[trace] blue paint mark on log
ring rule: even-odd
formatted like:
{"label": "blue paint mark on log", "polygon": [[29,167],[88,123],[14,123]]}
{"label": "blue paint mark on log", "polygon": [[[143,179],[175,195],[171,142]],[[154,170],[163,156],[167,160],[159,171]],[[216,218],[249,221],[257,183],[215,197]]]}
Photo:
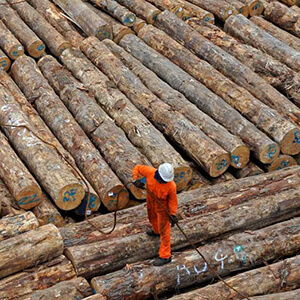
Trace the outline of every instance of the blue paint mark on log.
{"label": "blue paint mark on log", "polygon": [[34,203],[40,201],[40,200],[41,199],[37,198],[37,194],[33,194],[35,195],[27,196],[26,196],[22,198],[18,201],[19,206],[26,205],[31,204],[29,203]]}

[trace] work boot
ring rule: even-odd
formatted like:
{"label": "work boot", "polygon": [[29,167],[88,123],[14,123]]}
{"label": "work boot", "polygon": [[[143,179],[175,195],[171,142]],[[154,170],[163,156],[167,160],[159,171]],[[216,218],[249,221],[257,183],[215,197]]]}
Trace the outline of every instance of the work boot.
{"label": "work boot", "polygon": [[172,260],[172,258],[171,257],[164,259],[166,258],[162,258],[158,257],[157,259],[156,257],[153,263],[154,266],[162,266],[171,262]]}
{"label": "work boot", "polygon": [[146,233],[148,235],[153,237],[157,237],[160,236],[160,235],[154,232],[152,228],[151,228],[147,230]]}

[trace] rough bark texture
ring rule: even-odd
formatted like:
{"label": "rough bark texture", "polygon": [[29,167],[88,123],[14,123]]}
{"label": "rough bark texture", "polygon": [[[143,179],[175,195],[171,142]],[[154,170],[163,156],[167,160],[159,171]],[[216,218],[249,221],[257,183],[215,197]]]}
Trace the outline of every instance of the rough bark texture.
{"label": "rough bark texture", "polygon": [[65,256],[61,255],[48,262],[44,263],[40,265],[26,270],[0,280],[0,298],[3,300],[21,300],[25,296],[30,294],[36,290],[45,289],[50,287],[59,282],[71,279],[75,277],[76,275],[75,271],[70,261],[67,260]]}
{"label": "rough bark texture", "polygon": [[[290,219],[291,217],[299,215],[300,207],[299,196],[300,198],[300,189],[291,189],[276,195],[256,198],[250,201],[230,208],[226,210],[218,211],[198,217],[185,219],[184,222],[179,222],[183,230],[188,233],[189,238],[196,244],[235,230],[245,230],[261,228],[285,219]],[[85,276],[89,278],[97,275],[101,275],[110,272],[123,268],[126,264],[131,263],[156,256],[160,245],[160,239],[154,238],[149,238],[145,232],[119,238],[111,239],[108,241],[99,242],[67,248],[64,253],[72,262],[79,276]],[[179,230],[175,229],[171,232],[172,250],[176,251],[190,245]],[[296,248],[299,249],[299,236]],[[285,242],[282,247],[287,247]],[[113,258],[114,264],[110,263]]]}
{"label": "rough bark texture", "polygon": [[137,33],[138,33],[141,28],[147,24],[143,19],[137,18],[135,23],[132,28],[136,34]]}
{"label": "rough bark texture", "polygon": [[[94,294],[96,295],[93,295],[89,297],[82,299],[85,300],[105,300],[107,299],[103,296],[99,294]],[[288,299],[278,299],[281,300],[290,300]],[[273,298],[272,300],[274,300]]]}
{"label": "rough bark texture", "polygon": [[250,16],[249,15],[249,13],[250,7],[248,5],[236,0],[226,0],[224,1],[231,5],[236,9],[238,13],[242,14],[246,17]]}
{"label": "rough bark texture", "polygon": [[[127,35],[121,40],[120,45],[150,69],[171,86],[182,93],[192,102],[205,113],[210,116],[216,121],[221,124],[232,133],[240,137],[250,148],[258,159],[263,162],[271,161],[278,156],[279,151],[278,146],[230,106],[187,73],[164,57],[148,46],[137,37],[133,35]],[[217,84],[217,80],[212,79]]]}
{"label": "rough bark texture", "polygon": [[277,159],[272,162],[273,163],[268,166],[265,166],[266,170],[268,171],[272,171],[279,170],[292,166],[297,165],[297,164],[296,160],[292,157],[288,155],[280,155]]}
{"label": "rough bark texture", "polygon": [[0,46],[10,58],[14,60],[23,55],[24,53],[24,49],[22,45],[8,29],[2,21],[0,21]]}
{"label": "rough bark texture", "polygon": [[10,69],[11,63],[11,62],[7,55],[0,49],[0,70],[8,71]]}
{"label": "rough bark texture", "polygon": [[264,8],[264,7],[261,1],[259,0],[238,0],[241,2],[249,6],[249,12],[250,16],[254,16],[259,15],[263,12]]}
{"label": "rough bark texture", "polygon": [[0,264],[0,278],[3,278],[7,276],[18,272],[30,267],[32,267],[39,263],[49,261],[53,258],[62,254],[63,250],[63,240],[57,228],[53,224],[49,224],[22,234],[0,242],[0,253],[1,257]]}
{"label": "rough bark texture", "polygon": [[[15,62],[12,69],[12,73],[15,80],[29,100],[32,99],[32,101],[42,117],[55,134],[67,151],[71,153],[75,160],[78,167],[97,192],[105,206],[112,205],[112,210],[114,210],[116,201],[117,194],[120,193],[118,208],[122,208],[128,203],[128,194],[120,181],[107,164],[98,151],[75,120],[71,114],[61,101],[42,74],[32,59],[27,57],[22,57]],[[97,198],[95,204],[99,209],[100,202]]]}
{"label": "rough bark texture", "polygon": [[132,180],[132,170],[136,164],[140,164],[151,165],[147,158],[143,155],[132,145],[123,132],[108,116],[96,102],[88,93],[88,91],[83,90],[83,85],[79,82],[51,56],[47,56],[40,60],[38,65],[54,90],[59,94],[61,99],[89,137],[93,140],[94,143],[113,170],[123,182],[130,190],[137,199],[145,199],[146,194],[145,190],[136,188],[134,185],[130,184]]}
{"label": "rough bark texture", "polygon": [[[105,41],[104,44],[143,82],[149,90],[175,110],[182,113],[185,117],[200,128],[203,132],[231,154],[231,166],[238,168],[243,168],[248,163],[249,157],[249,151],[247,148],[239,138],[231,134],[222,126],[198,109],[195,105],[190,102],[180,93],[172,88],[162,80],[153,72],[146,67],[139,61],[132,56],[123,49],[111,41]],[[240,159],[233,159],[238,157]]]}
{"label": "rough bark texture", "polygon": [[[60,157],[54,149],[36,137],[32,124],[25,114],[10,92],[0,84],[0,92],[3,97],[0,97],[0,114],[3,125],[10,125],[5,127],[1,126],[8,137],[14,148],[19,155],[26,164],[29,170],[34,174],[38,181],[52,198],[58,207],[68,210],[74,208],[79,205],[84,196],[84,190],[80,183],[63,162]],[[14,125],[27,127],[10,127]],[[33,199],[25,199],[29,203]]]}
{"label": "rough bark texture", "polygon": [[176,143],[208,173],[211,177],[217,177],[226,171],[230,164],[230,155],[202,132],[198,127],[194,125],[180,113],[173,111],[171,107],[159,99],[141,82],[139,78],[132,73],[103,43],[94,38],[90,37],[83,42],[81,48],[86,55],[92,60],[95,65],[111,79],[142,113],[166,135]]}
{"label": "rough bark texture", "polygon": [[147,21],[147,23],[152,24],[154,23],[157,17],[161,12],[161,11],[151,4],[147,2],[144,0],[117,0],[118,3],[126,7],[140,17]]}
{"label": "rough bark texture", "polygon": [[236,178],[244,178],[246,177],[258,175],[264,173],[264,171],[252,162],[250,161],[248,165],[244,168],[235,172],[234,174]]}
{"label": "rough bark texture", "polygon": [[[213,277],[212,273],[194,249],[173,255],[172,263],[159,268],[152,266],[150,261],[146,261],[131,265],[132,269],[130,271],[122,270],[92,279],[91,284],[94,290],[111,300],[122,299],[134,299],[134,300],[151,298],[153,290],[158,295],[166,292],[171,291],[207,281]],[[269,260],[284,256],[296,254],[299,246],[300,228],[299,229],[300,218],[294,220],[285,222],[256,231],[251,235],[247,233],[236,234],[227,239],[200,247],[199,250],[204,256],[217,273],[224,276],[237,271],[261,265],[264,260]],[[300,272],[300,256],[296,259],[292,259],[293,265],[292,269],[286,268],[292,272],[286,279],[288,283],[300,282],[297,276]],[[281,281],[279,277],[277,280],[273,280],[273,285],[277,286]],[[244,295],[248,295],[245,289],[239,289]],[[259,290],[252,286],[253,294]],[[215,297],[214,300],[221,299],[229,299]],[[252,289],[248,286],[247,291]],[[285,264],[280,264],[281,268]],[[245,279],[244,284],[248,283]],[[272,273],[269,269],[268,273]]]}
{"label": "rough bark texture", "polygon": [[[288,292],[271,294],[260,296],[252,297],[251,300],[293,300],[297,299],[300,293],[300,292],[299,288],[298,290],[290,291]],[[98,298],[101,300],[104,298]],[[181,298],[179,299],[183,299],[183,300],[185,299]]]}
{"label": "rough bark texture", "polygon": [[114,84],[79,51],[74,49],[67,49],[61,56],[61,60],[73,74],[78,79],[87,86],[89,90],[95,97],[97,101],[103,108],[125,132],[130,141],[150,160],[154,167],[158,167],[162,163],[167,161],[173,164],[175,170],[175,174],[181,180],[177,182],[177,189],[182,191],[191,179],[191,170],[184,160],[166,140],[164,137],[132,103],[118,90]]}
{"label": "rough bark texture", "polygon": [[[29,209],[37,205],[42,201],[41,197],[42,193],[41,189],[39,185],[31,174],[14,151],[11,147],[7,140],[5,136],[0,132],[0,177],[4,182],[8,188],[10,192],[16,200],[19,206],[23,209]],[[1,125],[4,126],[3,122],[2,120]]]}
{"label": "rough bark texture", "polygon": [[8,4],[9,2],[13,8],[17,11],[19,15],[28,26],[43,40],[53,55],[58,56],[67,48],[69,48],[71,45],[60,33],[45,20],[43,16],[38,13],[33,7],[26,2],[23,2],[15,4],[17,2],[14,0],[7,0]]}
{"label": "rough bark texture", "polygon": [[300,75],[285,65],[276,60],[272,57],[249,45],[244,44],[225,33],[224,31],[216,26],[202,22],[196,19],[189,19],[186,23],[189,25],[206,38],[236,58],[266,80],[270,84],[292,97],[294,101],[300,103]]}
{"label": "rough bark texture", "polygon": [[[234,287],[244,295],[256,300],[260,299],[263,300],[294,300],[298,299],[295,292],[290,292],[279,294],[273,294],[272,293],[287,291],[300,287],[300,256],[286,259],[277,263],[240,274],[226,280],[229,285]],[[204,287],[191,292],[170,298],[173,300],[189,300],[198,299],[198,297],[209,300],[227,300],[240,299],[240,296],[236,292],[229,288],[221,282]],[[242,258],[244,253],[236,253],[236,258],[239,254]],[[269,295],[254,297],[256,295],[265,295],[263,294],[272,294]],[[245,258],[249,254],[245,252]],[[294,230],[291,226],[290,231]]]}
{"label": "rough bark texture", "polygon": [[41,56],[45,50],[45,46],[43,43],[36,35],[23,21],[15,11],[7,4],[6,0],[0,0],[1,9],[0,14],[0,18],[6,26],[13,34],[24,46],[29,55],[36,58]]}
{"label": "rough bark texture", "polygon": [[292,69],[298,72],[300,71],[300,53],[283,42],[282,42],[263,30],[247,19],[242,16],[243,15],[238,15],[228,19],[225,24],[224,28],[229,34],[238,38],[242,40],[246,43],[251,45],[267,53],[288,66]]}
{"label": "rough bark texture", "polygon": [[223,182],[235,180],[235,178],[232,174],[227,171],[217,178],[213,178],[211,181],[211,182],[213,185],[218,184]]}
{"label": "rough bark texture", "polygon": [[92,35],[97,37],[98,39],[102,40],[107,38],[112,39],[112,34],[111,27],[103,20],[87,7],[85,3],[80,0],[54,0],[53,2],[61,8],[65,13],[71,17],[88,36]]}
{"label": "rough bark texture", "polygon": [[[254,96],[270,107],[276,109],[284,116],[288,115],[291,118],[300,124],[300,111],[298,107],[293,104],[279,92],[249,68],[223,50],[212,43],[190,27],[181,20],[175,17],[167,11],[164,11],[158,18],[156,24],[176,40],[191,50],[200,58],[205,60],[222,73],[242,88],[242,96],[245,88]],[[244,16],[240,14],[229,19],[240,18],[247,20]]]}

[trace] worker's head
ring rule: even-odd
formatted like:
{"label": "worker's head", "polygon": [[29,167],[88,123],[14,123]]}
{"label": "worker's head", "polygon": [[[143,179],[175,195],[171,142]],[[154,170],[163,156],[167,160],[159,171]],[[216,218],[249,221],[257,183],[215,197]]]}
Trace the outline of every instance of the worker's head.
{"label": "worker's head", "polygon": [[173,166],[169,163],[162,163],[158,168],[158,173],[161,178],[164,182],[169,182],[173,180],[174,178],[174,170]]}

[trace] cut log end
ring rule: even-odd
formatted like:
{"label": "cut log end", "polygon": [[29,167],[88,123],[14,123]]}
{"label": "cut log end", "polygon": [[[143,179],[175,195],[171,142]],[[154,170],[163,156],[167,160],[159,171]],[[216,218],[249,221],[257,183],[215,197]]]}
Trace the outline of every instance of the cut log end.
{"label": "cut log end", "polygon": [[98,211],[99,207],[100,207],[101,203],[99,196],[97,194],[90,192],[91,193],[86,192],[85,195],[84,199],[82,200],[80,205],[75,209],[75,213],[80,216],[84,216],[88,199],[89,199],[89,204],[87,210],[87,215],[90,215],[92,211],[93,212],[94,212]]}
{"label": "cut log end", "polygon": [[1,57],[0,60],[0,70],[8,71],[10,69],[11,63],[10,59],[7,57]]}
{"label": "cut log end", "polygon": [[128,34],[134,34],[132,30],[130,28],[126,27],[119,31],[117,35],[114,35],[114,42],[118,44],[123,37]]}
{"label": "cut log end", "polygon": [[[109,191],[108,191],[106,195],[102,201],[105,207],[110,211],[114,211],[116,208],[116,207],[119,209],[117,210],[122,209],[126,207],[129,201],[129,195],[127,190],[122,185],[118,185],[114,187]],[[118,202],[118,206],[117,207],[117,202]]]}
{"label": "cut log end", "polygon": [[162,12],[159,10],[153,10],[151,14],[147,17],[147,22],[150,24],[154,24],[157,18],[157,16]]}
{"label": "cut log end", "polygon": [[246,5],[242,6],[241,8],[239,8],[238,12],[243,15],[247,18],[249,15],[249,7]]}
{"label": "cut log end", "polygon": [[145,21],[141,19],[137,19],[136,23],[134,24],[132,28],[137,35],[138,33],[146,24],[146,22]]}
{"label": "cut log end", "polygon": [[23,46],[15,45],[17,46],[12,47],[9,52],[8,54],[11,59],[15,60],[19,57],[23,55],[24,55],[24,48]]}
{"label": "cut log end", "polygon": [[268,168],[268,171],[272,171],[279,170],[292,166],[297,165],[297,164],[296,160],[292,157],[288,155],[282,155],[276,159]]}
{"label": "cut log end", "polygon": [[138,188],[132,184],[130,184],[129,183],[128,188],[132,194],[135,198],[135,199],[139,200],[143,200],[146,199],[146,195],[147,193],[145,189],[142,189]]}
{"label": "cut log end", "polygon": [[215,24],[215,18],[213,14],[209,13],[207,13],[203,18],[202,20],[205,22],[213,24]]}
{"label": "cut log end", "polygon": [[279,147],[276,143],[272,143],[268,145],[261,151],[259,159],[263,164],[269,164],[273,162],[279,155],[280,151]]}
{"label": "cut log end", "polygon": [[124,19],[122,21],[123,24],[129,27],[131,27],[135,25],[137,19],[135,14],[131,13],[127,13],[126,15],[125,13]]}
{"label": "cut log end", "polygon": [[231,162],[230,155],[230,154],[225,153],[220,155],[213,161],[213,162],[210,167],[209,174],[212,177],[217,177],[224,173],[228,168],[230,165],[230,160]]}
{"label": "cut log end", "polygon": [[39,58],[45,51],[45,47],[46,48],[43,42],[41,41],[36,41],[30,45],[27,50],[29,55],[35,58]]}
{"label": "cut log end", "polygon": [[250,156],[250,151],[248,147],[244,145],[242,145],[238,147],[231,153],[231,166],[237,169],[241,169],[243,168],[248,164]]}
{"label": "cut log end", "polygon": [[181,191],[185,189],[191,180],[192,178],[192,169],[188,166],[182,166],[174,169],[174,180],[176,184],[177,190],[177,191]]}
{"label": "cut log end", "polygon": [[71,47],[71,44],[68,42],[63,42],[57,49],[56,56],[57,56],[59,57],[62,52],[66,49]]}
{"label": "cut log end", "polygon": [[28,210],[38,205],[42,200],[42,192],[40,188],[36,185],[29,185],[31,186],[26,186],[16,197],[17,202],[20,208]]}
{"label": "cut log end", "polygon": [[85,192],[83,187],[79,184],[75,183],[76,184],[70,184],[66,186],[60,191],[60,195],[58,199],[55,199],[55,202],[58,207],[63,210],[70,210],[74,209],[79,206],[85,195]]}
{"label": "cut log end", "polygon": [[263,4],[258,0],[259,1],[254,1],[249,7],[249,12],[250,16],[256,16],[261,15],[264,9]]}
{"label": "cut log end", "polygon": [[297,129],[297,127],[286,134],[282,141],[280,145],[281,151],[284,154],[291,155],[295,155],[299,153],[300,151],[300,130]]}
{"label": "cut log end", "polygon": [[104,27],[102,26],[96,30],[95,35],[99,40],[110,39],[114,38],[113,37],[112,30],[110,26],[106,26]]}
{"label": "cut log end", "polygon": [[224,16],[225,21],[226,19],[233,15],[237,15],[238,13],[238,11],[234,9],[230,8],[228,8],[225,13]]}

